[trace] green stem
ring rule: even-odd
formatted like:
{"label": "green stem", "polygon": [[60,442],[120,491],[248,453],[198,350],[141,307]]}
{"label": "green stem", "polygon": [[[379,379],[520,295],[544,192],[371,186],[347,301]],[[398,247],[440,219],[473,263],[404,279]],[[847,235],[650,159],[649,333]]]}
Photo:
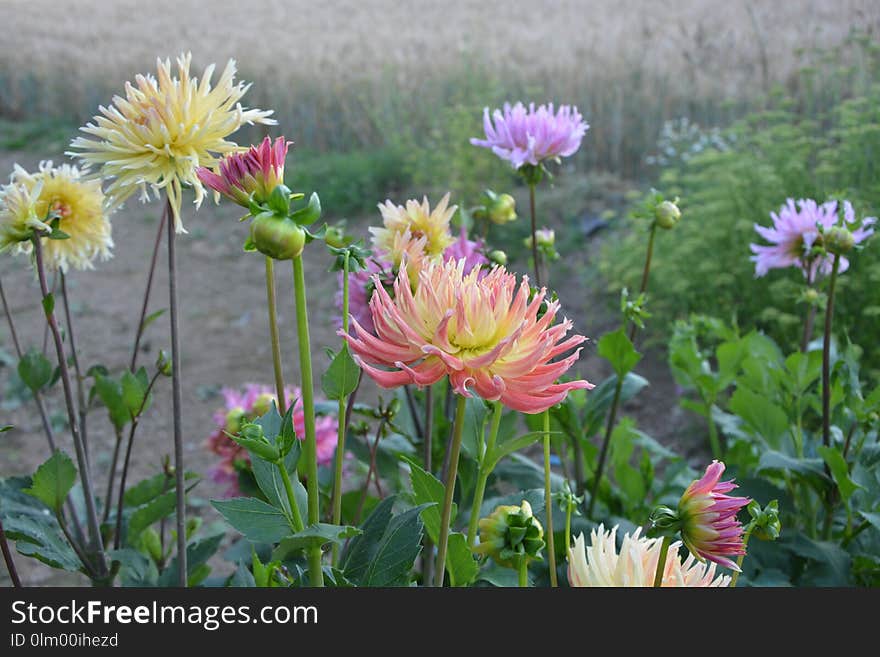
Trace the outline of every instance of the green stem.
{"label": "green stem", "polygon": [[445,484],[444,504],[442,510],[437,559],[435,571],[435,586],[442,587],[445,574],[445,567],[450,527],[452,504],[457,476],[458,465],[462,440],[466,406],[466,397],[458,396],[452,438],[449,454],[449,466]]}
{"label": "green stem", "polygon": [[22,583],[16,568],[7,540],[2,523],[0,519],[0,547],[13,587],[18,588],[22,588]]}
{"label": "green stem", "polygon": [[522,556],[519,561],[518,574],[518,583],[520,588],[528,588],[528,561],[526,557]]}
{"label": "green stem", "polygon": [[293,523],[294,531],[299,532],[304,529],[302,517],[297,503],[289,474],[283,461],[276,464],[279,470],[282,478],[291,512],[291,519]]}
{"label": "green stem", "polygon": [[731,588],[736,588],[737,583],[746,554],[745,554],[751,534],[753,530],[753,526],[750,524],[746,531],[744,532],[742,545],[744,553],[739,555],[737,559],[737,566],[738,570],[734,571],[729,586]]}
{"label": "green stem", "polygon": [[[648,283],[657,225],[655,221],[651,226],[643,271],[640,286],[640,296],[646,292]],[[638,326],[634,323],[631,324],[629,334],[629,338],[631,342],[634,340]]]}
{"label": "green stem", "polygon": [[570,498],[566,504],[565,540],[565,552],[566,556],[571,548],[571,519],[574,507]]}
{"label": "green stem", "polygon": [[[293,259],[293,274],[295,291],[297,327],[301,380],[301,391],[304,415],[305,432],[304,455],[306,459],[306,468],[308,499],[308,525],[316,524],[320,521],[319,492],[317,461],[313,380],[304,271],[301,253]],[[322,558],[322,550],[320,544],[309,548],[309,568],[311,585],[319,587],[323,587]]]}
{"label": "green stem", "polygon": [[533,182],[529,182],[531,228],[532,244],[532,251],[535,275],[535,283],[537,288],[541,289],[541,279],[539,254],[536,236],[537,227],[536,226],[536,184]]}
{"label": "green stem", "polygon": [[272,257],[265,256],[266,289],[273,368],[278,406],[280,412],[283,416],[287,410],[280,344],[280,340],[277,319],[276,292],[275,287],[274,265]]}
{"label": "green stem", "polygon": [[607,422],[596,470],[594,476],[587,513],[587,516],[592,519],[599,491],[601,481],[607,457],[612,431],[615,424],[616,416],[622,389],[623,378],[618,375],[616,383],[615,390]]}
{"label": "green stem", "polygon": [[493,403],[493,413],[489,436],[481,455],[479,469],[470,518],[467,538],[469,547],[473,548],[476,543],[478,524],[487,481],[494,465],[492,454],[496,441],[502,415],[503,407],[501,403],[497,401]]}
{"label": "green stem", "polygon": [[[342,497],[342,478],[343,472],[346,434],[347,430],[346,413],[346,396],[342,395],[338,401],[337,421],[338,425],[337,445],[335,454],[332,520],[333,525],[339,525],[341,521]],[[345,251],[342,280],[343,284],[342,327],[344,332],[348,334],[349,326],[349,252]],[[331,563],[336,567],[339,557],[339,545],[334,543],[332,550]],[[342,349],[347,349],[347,343],[343,341]]]}
{"label": "green stem", "polygon": [[653,587],[658,588],[662,586],[663,574],[664,574],[668,551],[672,540],[670,536],[664,536],[659,557],[654,579]]}
{"label": "green stem", "polygon": [[719,460],[722,458],[722,452],[716,425],[712,417],[712,403],[706,409],[708,424],[709,438],[710,446],[714,459]]}
{"label": "green stem", "polygon": [[[830,370],[830,353],[835,286],[839,269],[840,255],[836,254],[834,258],[829,283],[823,340],[822,380],[822,400],[823,444],[826,448],[831,446],[830,425],[830,399],[831,393]],[[836,491],[832,483],[827,492],[825,501],[826,511],[823,533],[826,538],[830,538],[832,527],[834,506],[836,499]],[[824,468],[829,481],[833,481],[829,466],[826,462]]]}
{"label": "green stem", "polygon": [[546,527],[546,534],[551,587],[557,587],[556,558],[555,552],[553,522],[553,513],[550,459],[551,454],[549,409],[543,412],[543,430],[544,434],[543,441],[544,467],[545,497]]}
{"label": "green stem", "polygon": [[87,430],[87,406],[84,388],[84,380],[81,372],[72,319],[69,297],[64,270],[59,267],[59,274],[67,333],[74,368],[78,415],[80,424],[80,433],[86,453],[86,457],[90,462],[89,444]]}
{"label": "green stem", "polygon": [[[423,441],[424,465],[425,472],[432,473],[433,429],[433,388],[430,384],[426,389],[425,398],[425,421]],[[423,574],[423,582],[426,584],[431,581],[433,574],[433,553],[434,547],[430,537],[426,532],[424,539],[424,551],[422,556]]]}

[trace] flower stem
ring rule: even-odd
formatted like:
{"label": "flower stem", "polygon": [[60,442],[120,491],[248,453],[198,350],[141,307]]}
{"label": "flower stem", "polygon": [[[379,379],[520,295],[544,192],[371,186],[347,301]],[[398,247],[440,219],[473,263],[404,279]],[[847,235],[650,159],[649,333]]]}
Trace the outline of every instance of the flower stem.
{"label": "flower stem", "polygon": [[32,240],[35,265],[39,281],[47,324],[52,335],[58,360],[69,423],[75,449],[78,467],[83,490],[91,548],[95,555],[98,567],[98,575],[104,575],[106,571],[103,543],[99,524],[90,472],[84,446],[79,431],[69,370],[63,344],[54,311],[53,304],[48,302],[50,298],[43,261],[41,237],[37,235]]}
{"label": "flower stem", "polygon": [[[170,324],[172,360],[172,408],[175,474],[176,478],[176,515],[178,574],[178,587],[186,588],[188,582],[187,555],[185,480],[182,428],[182,407],[181,352],[179,340],[179,322],[176,271],[176,262],[175,243],[176,233],[173,221],[166,221],[167,229],[167,243],[169,286]],[[167,198],[165,215],[171,215],[171,200]]]}
{"label": "flower stem", "polygon": [[[333,495],[332,523],[338,526],[341,522],[342,496],[342,481],[347,427],[346,406],[346,396],[342,395],[338,401],[337,421],[338,425],[337,443],[335,455]],[[343,262],[343,272],[342,327],[344,332],[348,334],[349,326],[349,260],[350,254],[346,250]],[[336,567],[339,557],[339,544],[333,543],[331,562]],[[347,343],[343,342],[342,349],[347,349]]]}
{"label": "flower stem", "polygon": [[528,588],[528,562],[527,557],[523,556],[519,558],[518,575],[518,584],[520,588]]}
{"label": "flower stem", "polygon": [[[823,444],[826,448],[831,446],[830,423],[830,401],[831,393],[830,370],[830,354],[835,286],[840,264],[840,255],[836,254],[833,261],[829,284],[827,299],[823,340],[822,383],[822,410]],[[833,486],[828,489],[826,497],[826,514],[824,530],[826,537],[830,536],[833,516],[833,508],[836,498]],[[825,475],[833,482],[829,466],[825,463]]]}
{"label": "flower stem", "polygon": [[710,446],[714,459],[719,460],[722,458],[722,451],[716,426],[712,416],[712,405],[708,405],[707,412],[709,439]]}
{"label": "flower stem", "polygon": [[163,210],[155,239],[141,311],[131,357],[130,365],[130,369],[133,373],[136,368],[137,358],[139,351],[147,311],[156,267],[158,254],[161,244],[162,237],[169,210],[169,206],[166,204]]}
{"label": "flower stem", "polygon": [[[54,453],[56,446],[53,432],[42,396],[39,390],[34,390],[32,392],[40,417],[42,426],[50,448],[50,453]],[[2,281],[0,281],[0,297],[7,320],[11,336],[16,354],[19,361],[23,358],[23,353],[18,338],[11,312],[8,305],[2,285]]]}
{"label": "flower stem", "polygon": [[[431,473],[432,467],[433,433],[433,387],[429,385],[426,389],[425,398],[425,422],[423,442],[423,465],[426,472]],[[434,547],[430,537],[426,532],[424,538],[424,549],[422,558],[423,574],[423,582],[427,583],[431,581],[433,574],[433,551]]]}
{"label": "flower stem", "polygon": [[80,428],[80,433],[88,461],[90,457],[86,420],[87,410],[86,400],[76,344],[65,274],[63,269],[59,268],[59,273],[65,317],[66,327],[74,368],[77,398],[77,406]]}
{"label": "flower stem", "polygon": [[531,221],[532,252],[535,275],[535,284],[540,290],[541,284],[540,264],[538,247],[536,235],[537,230],[536,221],[536,182],[529,182],[530,215]]}
{"label": "flower stem", "polygon": [[18,573],[12,556],[2,523],[2,519],[0,519],[0,547],[13,587],[18,588],[22,588],[22,583]]}
{"label": "flower stem", "polygon": [[672,539],[668,536],[664,536],[663,539],[654,579],[653,588],[660,588],[662,585],[663,577],[665,570],[668,552]]}
{"label": "flower stem", "polygon": [[273,368],[278,406],[282,415],[286,413],[287,407],[285,396],[285,392],[277,317],[276,296],[273,258],[266,256],[265,261],[266,289]]}
{"label": "flower stem", "polygon": [[[654,221],[651,226],[641,281],[639,295],[644,294],[647,289],[656,233],[657,225]],[[634,321],[630,326],[629,335],[630,342],[634,340],[638,327]]]}
{"label": "flower stem", "polygon": [[[304,454],[306,458],[306,468],[308,499],[308,525],[317,524],[320,520],[319,491],[313,380],[304,270],[301,254],[292,259],[295,292],[297,329],[301,379],[301,391],[304,415],[305,433]],[[308,549],[310,580],[312,586],[323,587],[322,558],[322,549],[320,545],[314,545]]]}
{"label": "flower stem", "polygon": [[566,504],[566,513],[565,530],[564,534],[565,538],[565,552],[567,555],[571,547],[571,519],[574,508],[570,500]]}
{"label": "flower stem", "polygon": [[438,551],[435,574],[435,587],[442,587],[445,574],[445,567],[450,527],[452,504],[456,482],[466,409],[466,398],[460,395],[457,400],[454,424],[449,453],[449,465],[445,485],[444,505],[442,509],[440,531],[438,542]]}
{"label": "flower stem", "polygon": [[291,518],[293,522],[294,531],[299,532],[304,529],[302,517],[297,503],[289,474],[283,461],[276,464],[279,470],[282,478],[291,512]]}
{"label": "flower stem", "polygon": [[737,566],[739,570],[735,570],[732,576],[729,588],[736,588],[738,578],[739,577],[744,559],[746,555],[745,551],[747,548],[750,537],[753,530],[751,522],[743,535],[742,546],[744,553],[739,555],[737,559]]}
{"label": "flower stem", "polygon": [[469,547],[473,548],[476,543],[478,524],[487,481],[492,471],[491,455],[496,442],[503,410],[502,404],[497,401],[493,403],[493,412],[489,436],[480,456],[480,461],[478,475],[470,517],[467,538]]}
{"label": "flower stem", "polygon": [[544,467],[545,498],[546,530],[547,545],[551,587],[557,587],[556,558],[555,552],[553,522],[553,512],[550,458],[551,454],[550,433],[550,423],[549,408],[543,412],[543,430],[544,434],[543,441]]}

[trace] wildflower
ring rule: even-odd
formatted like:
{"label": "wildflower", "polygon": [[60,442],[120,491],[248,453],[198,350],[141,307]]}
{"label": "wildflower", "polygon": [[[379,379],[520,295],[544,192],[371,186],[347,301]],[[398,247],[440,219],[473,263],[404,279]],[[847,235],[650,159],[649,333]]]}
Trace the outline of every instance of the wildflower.
{"label": "wildflower", "polygon": [[[35,209],[37,216],[57,221],[57,229],[68,236],[64,239],[42,239],[42,247],[46,266],[52,270],[66,270],[71,266],[80,269],[91,269],[95,258],[99,256],[103,259],[109,258],[113,242],[111,236],[111,225],[104,208],[104,197],[100,180],[86,179],[77,167],[65,164],[54,168],[51,161],[40,162],[38,172],[31,174],[16,164],[12,180],[35,192]],[[22,245],[23,252],[29,252],[32,246],[28,243]]]}
{"label": "wildflower", "polygon": [[749,498],[727,496],[736,486],[732,481],[720,482],[720,478],[725,469],[724,463],[716,460],[708,466],[703,477],[691,483],[682,496],[678,505],[678,516],[683,542],[690,552],[701,561],[709,560],[734,570],[739,570],[735,562],[728,557],[744,554],[743,537],[743,527],[736,517],[737,511],[750,503]]}
{"label": "wildflower", "polygon": [[[837,226],[845,227],[852,232],[854,245],[860,243],[873,233],[872,225],[876,222],[875,218],[869,217],[860,222],[856,221],[852,205],[847,201],[843,202],[843,220],[839,215],[839,205],[835,200],[820,205],[812,199],[793,200],[789,198],[777,213],[771,213],[773,227],[755,226],[756,232],[773,245],[749,244],[754,255],[750,259],[756,263],[756,276],[765,276],[770,269],[797,266],[811,282],[819,272],[825,276],[831,273],[833,257],[825,251],[822,234]],[[849,263],[847,258],[841,256],[839,267],[841,273],[848,269]]]}
{"label": "wildflower", "polygon": [[[652,587],[662,546],[662,539],[640,537],[641,527],[632,534],[624,534],[620,550],[616,546],[617,525],[607,532],[602,524],[596,529],[591,531],[591,544],[586,548],[583,534],[579,535],[568,552],[568,577],[571,587]],[[701,563],[691,553],[683,562],[678,554],[681,542],[674,542],[670,547],[667,557],[661,586],[670,587],[727,587],[731,577],[716,574],[716,565]]]}
{"label": "wildflower", "polygon": [[[405,206],[397,206],[389,200],[378,206],[383,219],[383,227],[370,227],[374,245],[378,254],[390,254],[389,259],[393,259],[401,253],[401,243],[410,244],[424,238],[423,251],[431,260],[439,261],[444,251],[454,241],[449,228],[450,221],[458,206],[448,206],[449,196],[447,192],[432,212],[426,196],[421,204],[414,200],[408,200]],[[402,243],[405,233],[409,233],[408,241]]]}
{"label": "wildflower", "polygon": [[489,556],[499,565],[512,568],[520,567],[522,558],[530,561],[541,558],[540,553],[544,546],[543,529],[540,523],[534,516],[529,501],[523,500],[521,506],[509,505],[498,506],[488,517],[479,519],[480,543],[473,551]]}
{"label": "wildflower", "polygon": [[199,167],[214,168],[218,157],[241,149],[226,138],[245,124],[274,124],[269,111],[243,108],[239,102],[250,86],[240,82],[234,83],[236,68],[234,60],[229,60],[216,85],[212,87],[213,63],[205,69],[200,80],[190,75],[191,53],[177,57],[177,77],[172,77],[170,60],[157,60],[158,75],[137,75],[134,84],[126,83],[125,98],[115,96],[111,107],[99,107],[100,114],[80,130],[91,137],[79,137],[73,140],[69,154],[100,169],[103,176],[112,180],[106,191],[111,207],[117,207],[139,189],[143,202],[149,199],[148,184],[157,196],[164,190],[169,199],[177,232],[184,232],[180,214],[183,188],[186,184],[193,188],[197,208],[204,198],[205,188],[197,173]]}
{"label": "wildflower", "polygon": [[215,172],[205,166],[197,168],[197,176],[202,183],[214,191],[217,198],[222,195],[244,207],[248,207],[251,195],[258,204],[267,201],[273,189],[284,183],[284,165],[290,142],[281,137],[276,138],[274,144],[267,136],[259,146],[252,146],[245,152],[233,152],[226,155],[221,159]]}
{"label": "wildflower", "polygon": [[497,109],[490,115],[488,107],[484,109],[484,125],[485,139],[471,138],[472,145],[489,148],[499,157],[510,162],[514,169],[519,169],[525,165],[536,166],[547,160],[571,156],[579,147],[582,139],[588,128],[577,108],[563,105],[555,113],[553,104],[536,106],[532,103],[527,108],[520,102],[513,106],[506,102],[502,110]]}
{"label": "wildflower", "polygon": [[[229,438],[227,434],[238,434],[244,425],[257,419],[269,411],[276,398],[272,387],[248,383],[242,391],[230,388],[223,388],[224,406],[214,414],[216,429],[206,441],[206,447],[221,459],[209,469],[209,477],[216,483],[226,486],[226,496],[234,496],[240,494],[238,483],[238,473],[250,466],[250,457],[246,450]],[[330,416],[318,416],[316,420],[317,460],[320,465],[330,465],[334,455],[338,436],[337,419]],[[289,400],[296,400],[292,419],[296,437],[302,441],[305,436],[305,420],[299,389],[291,387],[284,392]]]}
{"label": "wildflower", "polygon": [[21,183],[12,182],[7,185],[0,187],[0,252],[16,248],[21,248],[21,244],[31,238],[34,232],[51,232],[51,227],[42,220],[47,218],[37,214],[37,201],[42,191],[42,181],[38,181],[36,185],[29,187]]}
{"label": "wildflower", "polygon": [[556,300],[545,303],[546,289],[542,289],[531,299],[527,276],[517,288],[516,277],[501,267],[495,267],[483,278],[477,268],[465,275],[465,262],[460,260],[439,264],[430,263],[419,272],[419,284],[413,292],[405,264],[394,281],[394,300],[374,276],[376,287],[370,302],[375,335],[368,332],[353,318],[351,335],[339,332],[347,341],[360,366],[382,387],[391,388],[411,383],[421,386],[432,384],[448,374],[454,391],[468,397],[475,393],[485,400],[499,400],[512,409],[528,413],[538,413],[563,400],[569,390],[594,387],[585,380],[555,383],[579,358],[580,349],[557,362],[552,360],[587,340],[579,334],[563,339],[573,324],[568,320],[552,325],[561,304]]}

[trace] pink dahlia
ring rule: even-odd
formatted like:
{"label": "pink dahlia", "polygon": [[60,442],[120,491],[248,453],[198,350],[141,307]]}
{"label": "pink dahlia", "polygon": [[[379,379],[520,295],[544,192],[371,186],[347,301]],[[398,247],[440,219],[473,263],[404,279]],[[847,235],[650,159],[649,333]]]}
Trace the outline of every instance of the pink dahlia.
{"label": "pink dahlia", "polygon": [[391,388],[407,384],[430,385],[448,375],[455,393],[468,397],[475,393],[485,400],[499,400],[510,408],[527,413],[538,413],[563,400],[570,389],[594,387],[585,380],[555,383],[579,358],[580,349],[557,361],[552,360],[583,343],[587,339],[579,334],[564,338],[573,325],[568,319],[552,325],[560,307],[559,301],[548,301],[540,318],[538,314],[547,295],[543,288],[531,301],[527,276],[517,287],[516,277],[498,265],[482,278],[477,268],[465,275],[465,261],[427,264],[419,273],[419,284],[413,292],[404,263],[394,283],[394,298],[377,282],[370,304],[375,335],[364,329],[356,319],[352,319],[352,334],[339,333],[346,339],[359,365],[382,387]]}
{"label": "pink dahlia", "polygon": [[535,108],[534,102],[527,108],[519,101],[515,106],[505,103],[502,110],[495,109],[490,118],[489,108],[484,108],[484,123],[485,139],[471,138],[472,145],[489,148],[499,157],[509,161],[516,170],[527,164],[535,166],[546,160],[567,157],[576,152],[589,126],[575,107],[563,105],[555,113],[553,103]]}
{"label": "pink dahlia", "polygon": [[[217,410],[214,415],[216,429],[206,441],[207,449],[221,458],[209,469],[208,474],[211,480],[227,487],[224,494],[228,497],[239,495],[238,472],[244,467],[250,467],[249,453],[225,435],[238,433],[244,423],[253,421],[268,412],[276,398],[273,388],[267,385],[247,384],[243,391],[231,388],[224,388],[221,393],[224,398],[224,408]],[[317,455],[319,465],[329,465],[334,457],[338,434],[338,426],[336,418],[328,416],[319,416],[316,420]],[[303,440],[305,435],[304,413],[298,388],[290,387],[284,391],[288,400],[296,400],[293,416],[294,431],[298,439]]]}
{"label": "pink dahlia", "polygon": [[283,183],[285,161],[290,142],[281,137],[277,138],[273,144],[267,136],[259,146],[251,146],[247,151],[230,153],[220,161],[216,172],[206,167],[199,167],[196,173],[200,181],[209,188],[244,207],[248,207],[251,194],[259,201],[265,201],[274,188]]}
{"label": "pink dahlia", "polygon": [[[851,202],[843,201],[843,217],[839,217],[839,206],[835,200],[820,204],[811,199],[796,200],[789,198],[777,213],[771,212],[773,226],[767,227],[755,224],[755,231],[772,245],[749,244],[754,255],[750,257],[756,266],[756,276],[765,276],[770,269],[794,266],[800,269],[808,281],[814,281],[817,274],[827,275],[831,273],[833,256],[819,250],[814,251],[814,247],[821,247],[821,235],[819,225],[825,231],[835,226],[842,226],[851,230],[856,245],[874,233],[871,227],[877,220],[871,216],[857,223]],[[839,272],[846,271],[849,265],[848,258],[840,257]]]}
{"label": "pink dahlia", "polygon": [[489,263],[489,261],[483,253],[483,244],[482,240],[473,241],[468,239],[466,230],[462,226],[459,238],[447,247],[443,254],[444,262],[453,261],[464,260],[464,273],[467,274],[476,267],[480,267]]}
{"label": "pink dahlia", "polygon": [[750,502],[749,498],[727,496],[729,492],[738,487],[732,481],[720,482],[720,478],[725,469],[725,463],[715,460],[708,466],[703,477],[691,483],[680,499],[678,507],[682,539],[689,551],[702,561],[708,560],[738,571],[738,566],[729,557],[745,554],[743,542],[743,527],[736,517],[738,511]]}

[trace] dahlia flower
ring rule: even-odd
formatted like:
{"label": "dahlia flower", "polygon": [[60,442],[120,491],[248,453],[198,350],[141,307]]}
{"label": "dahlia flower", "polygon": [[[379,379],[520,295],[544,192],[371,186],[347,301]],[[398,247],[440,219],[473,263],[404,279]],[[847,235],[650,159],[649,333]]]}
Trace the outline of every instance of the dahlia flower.
{"label": "dahlia flower", "polygon": [[[104,197],[100,180],[87,180],[75,166],[65,164],[54,168],[51,161],[40,162],[38,172],[31,174],[16,164],[12,177],[13,181],[20,184],[35,193],[35,210],[38,217],[53,217],[58,219],[58,229],[68,235],[68,239],[53,239],[43,238],[41,242],[45,264],[50,269],[67,271],[70,266],[80,269],[91,269],[95,258],[99,256],[103,259],[109,258],[113,242],[111,236],[111,225],[104,208]],[[21,251],[30,252],[32,244],[23,242]]]}
{"label": "dahlia flower", "polygon": [[743,527],[736,517],[737,512],[751,502],[749,498],[727,496],[729,492],[737,487],[732,481],[720,482],[720,478],[725,469],[725,463],[715,460],[708,466],[703,477],[690,484],[679,501],[678,512],[683,542],[690,552],[701,561],[712,561],[733,570],[739,571],[737,564],[728,557],[746,554],[743,542]]}
{"label": "dahlia flower", "polygon": [[[349,273],[349,314],[358,321],[361,327],[370,333],[375,333],[369,302],[369,291],[373,284],[373,276],[383,274],[391,268],[385,269],[381,263],[372,258],[367,258],[365,262],[366,268],[358,271]],[[338,287],[335,297],[335,303],[337,308],[341,313],[343,309],[343,275],[341,271],[337,277]],[[336,329],[341,328],[343,323],[341,315],[336,318]]]}
{"label": "dahlia flower", "polygon": [[39,232],[50,231],[51,227],[44,222],[46,215],[39,215],[37,211],[37,202],[42,191],[42,181],[38,181],[36,185],[29,187],[21,183],[12,182],[8,185],[0,186],[0,252],[16,248],[21,248],[22,243],[30,239],[35,230]]}
{"label": "dahlia flower", "polygon": [[[825,275],[831,274],[833,256],[825,253],[814,254],[813,246],[821,246],[820,225],[824,231],[839,225],[849,228],[852,232],[855,243],[860,243],[873,233],[872,225],[877,221],[872,216],[857,223],[852,205],[847,201],[843,202],[843,217],[841,222],[838,204],[835,200],[820,204],[810,199],[796,200],[789,198],[777,213],[771,212],[773,227],[765,227],[755,223],[755,231],[773,245],[749,244],[754,255],[750,257],[756,266],[756,276],[760,277],[766,275],[770,269],[797,266],[809,281],[813,281],[818,273]],[[848,269],[849,263],[847,258],[841,257],[839,267],[841,273]]]}
{"label": "dahlia flower", "polygon": [[[468,239],[466,230],[462,226],[459,237],[448,247],[443,254],[444,262],[453,261],[464,260],[464,274],[468,274],[474,269],[488,264],[489,261],[483,252],[483,244],[482,240],[473,241]],[[485,269],[483,273],[488,272]]]}
{"label": "dahlia flower", "polygon": [[568,320],[552,325],[561,305],[555,300],[547,303],[542,317],[537,317],[546,296],[545,288],[529,302],[530,290],[527,277],[517,286],[516,277],[501,267],[495,267],[483,278],[477,269],[465,274],[465,262],[460,260],[441,264],[431,263],[419,272],[419,285],[412,292],[405,263],[394,282],[394,300],[378,281],[370,303],[375,335],[369,332],[352,317],[352,334],[339,333],[348,343],[359,365],[382,387],[390,388],[411,383],[421,386],[430,385],[448,375],[455,393],[468,397],[475,393],[485,400],[499,400],[510,408],[527,413],[538,413],[563,400],[569,390],[594,387],[585,380],[555,383],[579,358],[580,349],[556,362],[552,360],[586,341],[585,337],[576,335],[563,339],[573,324]]}
{"label": "dahlia flower", "polygon": [[588,128],[577,108],[564,105],[554,112],[554,104],[536,106],[531,102],[528,109],[519,101],[515,106],[505,103],[502,110],[497,109],[490,115],[488,107],[484,109],[484,122],[485,139],[472,138],[470,142],[474,145],[491,149],[499,157],[510,162],[514,169],[519,169],[525,165],[536,166],[547,160],[570,156],[577,151]]}
{"label": "dahlia flower", "polygon": [[277,137],[274,143],[267,136],[259,146],[252,146],[245,152],[232,152],[224,156],[220,161],[216,172],[204,166],[197,169],[197,175],[200,181],[215,192],[215,199],[219,200],[221,194],[243,207],[248,207],[251,194],[259,201],[266,201],[273,189],[284,182],[284,168],[287,151],[291,143],[282,137]]}
{"label": "dahlia flower", "polygon": [[[450,232],[450,221],[458,206],[448,207],[449,196],[448,192],[432,211],[426,196],[420,204],[414,200],[408,200],[405,206],[398,206],[389,200],[378,206],[383,219],[383,227],[371,227],[369,230],[373,237],[372,241],[377,253],[399,263],[402,246],[411,245],[412,241],[424,239],[423,252],[430,259],[439,260],[446,249],[454,240]],[[408,232],[410,237],[404,237]]]}
{"label": "dahlia flower", "polygon": [[210,83],[215,67],[212,63],[204,71],[200,80],[190,75],[191,53],[177,57],[177,77],[172,77],[170,60],[157,60],[158,71],[156,79],[151,75],[137,75],[134,85],[126,82],[125,97],[115,96],[111,107],[99,107],[100,114],[80,130],[89,136],[73,139],[70,155],[98,168],[102,176],[112,180],[106,191],[111,207],[117,207],[139,189],[143,202],[149,199],[148,184],[158,198],[163,189],[169,198],[177,232],[184,232],[180,214],[183,188],[186,184],[193,188],[197,207],[201,204],[206,189],[196,173],[199,167],[214,168],[219,156],[242,149],[226,138],[245,124],[274,124],[269,111],[243,108],[239,102],[250,86],[240,82],[234,83],[236,68],[234,60],[229,60],[215,87]]}
{"label": "dahlia flower", "polygon": [[[568,552],[568,577],[571,587],[652,587],[662,546],[662,539],[640,537],[641,527],[632,534],[624,534],[620,550],[616,546],[617,526],[606,532],[603,524],[591,531],[591,544],[586,548],[583,534],[579,535]],[[667,557],[661,586],[667,587],[728,587],[731,577],[716,574],[716,565],[701,563],[691,554],[683,562],[678,553],[681,542],[675,542],[670,547]]]}
{"label": "dahlia flower", "polygon": [[[237,434],[244,423],[255,420],[270,410],[272,402],[277,400],[274,389],[266,385],[247,384],[243,391],[230,388],[223,388],[224,407],[214,413],[216,429],[206,441],[206,447],[220,458],[219,462],[209,468],[208,475],[214,482],[227,487],[225,493],[229,497],[240,495],[237,472],[251,463],[248,452],[228,437],[226,433]],[[338,428],[336,417],[320,416],[316,418],[317,456],[319,465],[329,465],[333,458],[337,442]],[[287,399],[296,399],[293,416],[294,431],[298,439],[303,440],[305,436],[305,419],[299,389],[291,387],[285,390]]]}

